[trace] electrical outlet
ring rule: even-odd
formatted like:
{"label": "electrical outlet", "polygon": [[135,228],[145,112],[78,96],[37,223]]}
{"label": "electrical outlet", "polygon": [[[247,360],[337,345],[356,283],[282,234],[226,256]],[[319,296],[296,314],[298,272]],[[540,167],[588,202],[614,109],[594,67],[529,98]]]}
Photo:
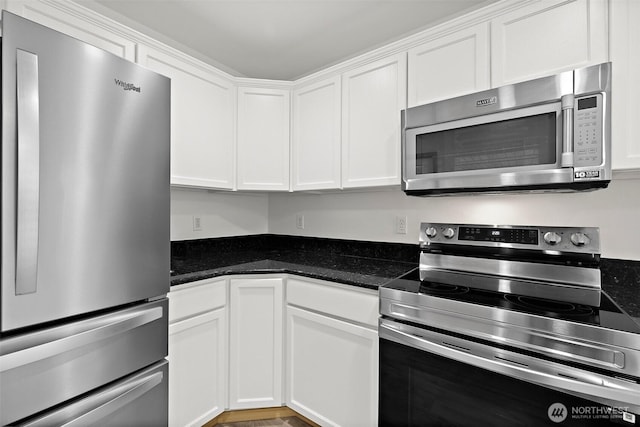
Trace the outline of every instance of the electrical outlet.
{"label": "electrical outlet", "polygon": [[396,234],[407,234],[407,216],[396,216]]}
{"label": "electrical outlet", "polygon": [[304,215],[300,214],[296,214],[296,228],[300,229],[304,229]]}
{"label": "electrical outlet", "polygon": [[198,215],[194,215],[192,218],[193,222],[193,231],[201,231],[202,229],[202,217]]}

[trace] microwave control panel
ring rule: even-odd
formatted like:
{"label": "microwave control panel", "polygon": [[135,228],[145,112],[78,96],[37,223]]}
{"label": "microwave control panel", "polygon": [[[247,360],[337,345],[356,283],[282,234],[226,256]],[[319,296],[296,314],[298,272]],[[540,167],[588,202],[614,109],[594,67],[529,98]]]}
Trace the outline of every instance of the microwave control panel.
{"label": "microwave control panel", "polygon": [[602,122],[603,112],[603,101],[601,93],[584,97],[576,98],[574,108],[574,167],[597,166],[602,164],[603,160],[603,126]]}

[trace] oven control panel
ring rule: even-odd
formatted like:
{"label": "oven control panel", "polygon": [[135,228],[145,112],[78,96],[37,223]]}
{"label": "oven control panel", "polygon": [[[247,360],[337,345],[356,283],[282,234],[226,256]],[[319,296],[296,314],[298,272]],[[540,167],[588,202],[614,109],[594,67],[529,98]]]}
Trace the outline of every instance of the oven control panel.
{"label": "oven control panel", "polygon": [[531,226],[489,225],[479,225],[436,223],[421,223],[420,232],[420,246],[424,247],[434,244],[478,246],[487,248],[496,247],[520,249],[545,250],[552,250],[562,252],[571,252],[599,254],[600,248],[599,229],[595,227],[565,227]]}

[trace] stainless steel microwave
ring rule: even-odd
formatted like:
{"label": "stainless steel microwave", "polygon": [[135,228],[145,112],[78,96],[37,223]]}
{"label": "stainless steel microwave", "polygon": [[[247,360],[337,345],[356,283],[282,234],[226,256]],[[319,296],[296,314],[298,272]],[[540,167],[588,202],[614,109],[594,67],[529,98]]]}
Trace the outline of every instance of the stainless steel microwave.
{"label": "stainless steel microwave", "polygon": [[402,111],[402,189],[409,195],[419,195],[539,190],[564,191],[588,190],[607,187],[611,179],[611,62],[589,67],[415,107]]}

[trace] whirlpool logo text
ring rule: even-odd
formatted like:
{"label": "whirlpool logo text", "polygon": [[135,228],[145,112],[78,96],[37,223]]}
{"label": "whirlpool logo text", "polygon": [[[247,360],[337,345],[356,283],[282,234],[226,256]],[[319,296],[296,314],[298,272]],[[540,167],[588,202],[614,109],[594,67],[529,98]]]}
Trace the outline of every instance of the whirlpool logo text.
{"label": "whirlpool logo text", "polygon": [[134,84],[126,82],[123,81],[118,79],[114,79],[115,84],[123,88],[123,90],[128,91],[132,91],[140,93],[142,91],[141,90],[140,86],[135,86]]}

